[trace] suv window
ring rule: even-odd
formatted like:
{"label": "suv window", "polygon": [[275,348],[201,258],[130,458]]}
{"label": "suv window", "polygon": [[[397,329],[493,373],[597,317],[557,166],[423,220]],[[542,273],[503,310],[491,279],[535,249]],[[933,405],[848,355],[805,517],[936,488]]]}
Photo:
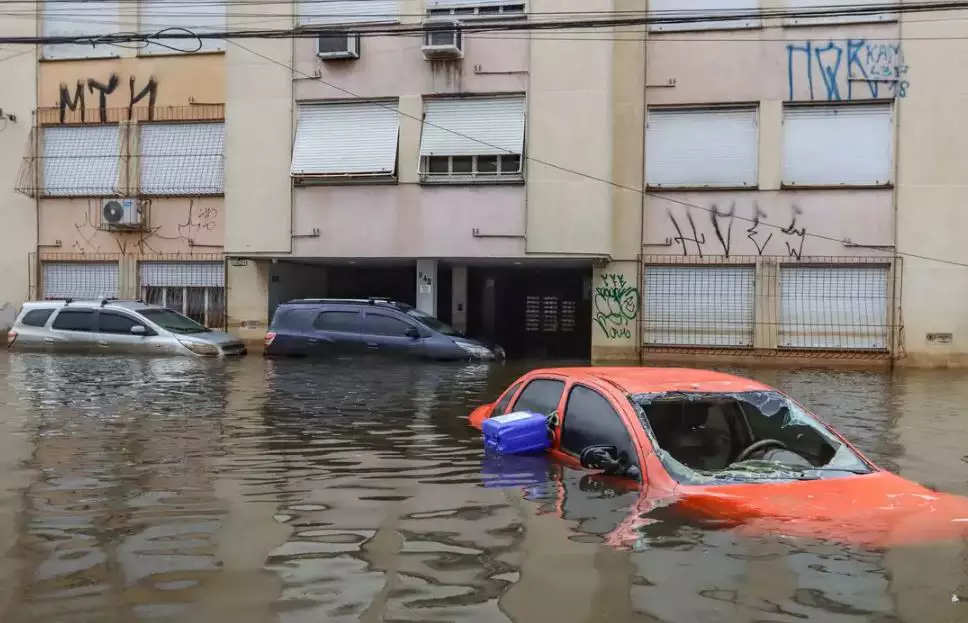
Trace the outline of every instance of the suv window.
{"label": "suv window", "polygon": [[62,309],[56,316],[52,325],[53,329],[68,331],[91,332],[94,326],[94,310],[74,309]]}
{"label": "suv window", "polygon": [[132,326],[144,326],[133,318],[117,312],[101,311],[98,316],[98,331],[103,333],[122,334],[130,334]]}
{"label": "suv window", "polygon": [[511,387],[500,401],[496,403],[492,409],[492,415],[504,415],[507,411],[508,405],[520,386],[520,382]]}
{"label": "suv window", "polygon": [[27,312],[21,320],[22,325],[34,327],[44,327],[54,310],[53,308],[47,308],[45,309],[35,309]]}
{"label": "suv window", "polygon": [[411,325],[400,320],[389,316],[372,312],[367,312],[363,320],[361,332],[366,334],[405,337]]}
{"label": "suv window", "polygon": [[320,331],[333,331],[355,333],[360,332],[360,314],[356,311],[324,311],[319,313],[313,323],[313,328]]}
{"label": "suv window", "polygon": [[530,382],[520,394],[514,405],[514,411],[527,411],[544,415],[549,415],[557,409],[565,384],[563,380],[537,379]]}
{"label": "suv window", "polygon": [[570,391],[565,409],[560,438],[560,446],[562,450],[577,456],[587,447],[593,445],[614,445],[620,452],[627,452],[632,464],[638,464],[638,457],[633,442],[626,426],[620,415],[606,398],[596,391],[585,386],[575,385]]}

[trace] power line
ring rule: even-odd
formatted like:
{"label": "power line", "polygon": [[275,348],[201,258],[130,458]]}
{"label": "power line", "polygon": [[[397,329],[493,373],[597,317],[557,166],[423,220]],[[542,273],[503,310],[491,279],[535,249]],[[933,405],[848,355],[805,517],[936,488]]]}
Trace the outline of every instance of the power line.
{"label": "power line", "polygon": [[[375,105],[392,111],[398,115],[467,139],[484,146],[504,152],[506,150],[490,143],[462,133],[430,122],[423,118],[405,113],[396,108],[372,100],[340,86],[313,75],[307,74],[285,63],[272,58],[231,40],[229,44],[308,79],[316,80],[327,86],[343,93],[354,99],[366,100]],[[714,209],[673,198],[666,195],[627,185],[560,165],[525,154],[521,154],[522,159],[567,173],[617,188],[709,213],[714,216],[718,213]],[[891,254],[961,267],[968,268],[968,263],[904,252],[900,252],[895,249]],[[733,218],[753,224],[779,230],[788,229],[784,226],[734,214]],[[843,244],[843,239],[816,233],[804,232],[804,236]]]}
{"label": "power line", "polygon": [[[932,12],[964,9],[968,7],[968,0],[958,0],[953,2],[892,5],[864,5],[833,10],[779,10],[759,9],[726,14],[665,17],[629,17],[606,19],[598,19],[531,21],[505,21],[497,22],[472,20],[461,22],[461,32],[535,32],[533,31],[615,28],[664,24],[686,24],[780,17],[814,18],[860,16],[866,15]],[[358,32],[362,36],[421,34],[440,29],[422,24],[342,24],[337,27],[333,25],[295,28],[198,32],[177,32],[175,28],[157,33],[118,33],[83,35],[0,37],[0,44],[93,44],[128,43],[161,39],[190,39],[305,38],[317,37],[320,32]],[[388,20],[397,16],[385,16]]]}

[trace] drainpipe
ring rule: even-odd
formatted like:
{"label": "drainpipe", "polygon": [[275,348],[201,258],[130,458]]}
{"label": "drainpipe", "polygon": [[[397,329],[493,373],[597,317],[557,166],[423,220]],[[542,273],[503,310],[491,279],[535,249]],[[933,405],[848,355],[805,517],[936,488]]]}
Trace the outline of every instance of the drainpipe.
{"label": "drainpipe", "polygon": [[[898,82],[895,92],[895,101],[894,151],[895,155],[893,166],[894,182],[892,196],[892,236],[893,240],[892,275],[892,292],[891,296],[892,306],[891,322],[892,326],[890,362],[889,366],[890,372],[894,371],[897,357],[901,348],[901,338],[898,328],[900,316],[901,303],[898,299],[898,279],[903,276],[898,274],[898,261],[899,257],[898,242],[899,203],[898,198],[900,187],[899,178],[901,154],[900,145],[901,131],[901,104],[899,95],[900,81],[900,76],[898,76]],[[903,45],[903,36],[904,16],[900,15],[898,22],[898,39],[899,45]]]}
{"label": "drainpipe", "polygon": [[[41,155],[40,149],[41,141],[41,131],[37,116],[37,112],[40,101],[40,58],[43,46],[39,42],[35,46],[35,52],[33,61],[35,80],[34,88],[35,94],[34,105],[31,117],[33,138],[30,145],[32,164],[32,184],[34,191],[35,240],[35,264],[32,277],[33,289],[33,299],[41,299],[43,284],[41,283],[42,275],[40,256],[40,203],[41,191],[40,187],[41,179]],[[37,3],[35,9],[35,21],[34,26],[35,36],[40,37],[44,3]],[[28,300],[31,294],[28,290]],[[28,271],[30,269],[28,257]]]}
{"label": "drainpipe", "polygon": [[638,130],[642,137],[642,144],[640,198],[640,216],[639,221],[640,241],[637,251],[637,268],[638,282],[636,286],[639,293],[639,304],[638,341],[636,346],[639,366],[644,365],[644,333],[646,324],[644,314],[644,278],[645,274],[644,259],[645,237],[645,214],[647,207],[646,202],[647,198],[646,193],[645,164],[648,156],[646,152],[645,127],[648,113],[648,91],[649,79],[647,62],[648,58],[649,29],[646,25],[643,29],[643,105],[643,124]]}

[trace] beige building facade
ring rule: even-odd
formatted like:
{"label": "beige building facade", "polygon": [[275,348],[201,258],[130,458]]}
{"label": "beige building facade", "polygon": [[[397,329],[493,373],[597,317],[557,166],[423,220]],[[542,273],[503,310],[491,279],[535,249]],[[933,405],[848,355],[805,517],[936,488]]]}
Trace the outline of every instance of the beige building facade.
{"label": "beige building facade", "polygon": [[[960,21],[894,13],[777,16],[776,10],[826,7],[818,0],[699,0],[689,11],[748,12],[733,19],[578,31],[466,31],[466,24],[523,24],[577,12],[592,19],[641,13],[671,16],[682,7],[670,0],[559,1],[543,0],[360,0],[265,5],[256,1],[163,13],[156,5],[104,3],[96,28],[104,32],[171,27],[300,29],[301,37],[171,43],[181,49],[78,45],[44,46],[0,67],[38,85],[16,105],[35,113],[8,125],[6,148],[10,202],[23,204],[9,235],[17,243],[4,248],[23,276],[4,282],[6,300],[87,295],[148,297],[259,342],[278,303],[296,297],[392,295],[469,332],[501,343],[515,355],[579,357],[602,361],[716,360],[961,366],[968,361],[963,313],[968,292],[958,239],[961,117],[932,105],[964,90],[933,62],[938,50],[957,61]],[[74,33],[68,17],[42,7],[33,29],[46,34]]]}

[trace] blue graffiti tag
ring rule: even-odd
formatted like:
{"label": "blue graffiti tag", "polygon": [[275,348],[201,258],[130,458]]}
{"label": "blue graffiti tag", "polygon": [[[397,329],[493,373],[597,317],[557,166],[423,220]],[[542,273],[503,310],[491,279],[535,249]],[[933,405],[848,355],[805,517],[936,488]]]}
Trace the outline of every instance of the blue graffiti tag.
{"label": "blue graffiti tag", "polygon": [[[900,43],[873,43],[863,39],[852,39],[843,44],[832,41],[822,42],[805,42],[787,45],[788,99],[795,100],[798,81],[803,81],[810,100],[823,99],[830,101],[853,100],[856,96],[865,98],[892,97],[905,97],[911,84],[905,78],[908,72]],[[814,73],[819,74],[823,87],[823,93],[818,95],[815,91]],[[854,88],[860,82],[867,88],[862,94],[855,94]],[[842,86],[846,86],[846,99],[842,92]]]}

